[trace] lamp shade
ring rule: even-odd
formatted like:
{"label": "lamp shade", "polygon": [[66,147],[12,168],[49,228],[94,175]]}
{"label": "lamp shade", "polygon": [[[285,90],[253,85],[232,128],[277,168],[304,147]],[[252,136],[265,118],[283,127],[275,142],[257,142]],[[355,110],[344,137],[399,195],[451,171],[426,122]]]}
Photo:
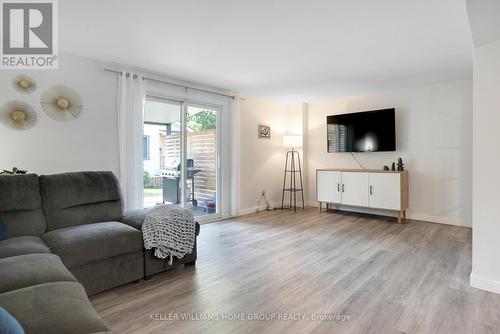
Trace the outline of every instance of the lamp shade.
{"label": "lamp shade", "polygon": [[302,136],[298,135],[290,135],[288,136],[283,136],[283,146],[289,148],[299,148],[303,146],[303,143]]}

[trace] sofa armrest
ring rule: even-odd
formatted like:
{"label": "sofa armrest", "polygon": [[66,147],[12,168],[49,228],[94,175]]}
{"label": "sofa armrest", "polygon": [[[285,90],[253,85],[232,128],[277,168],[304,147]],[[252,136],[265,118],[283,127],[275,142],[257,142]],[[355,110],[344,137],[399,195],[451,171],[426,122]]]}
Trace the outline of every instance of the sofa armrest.
{"label": "sofa armrest", "polygon": [[[121,222],[137,229],[140,230],[147,214],[149,213],[150,209],[136,209],[138,210],[134,210],[126,211],[120,221]],[[196,236],[198,236],[200,232],[200,226],[198,222],[196,222]]]}
{"label": "sofa armrest", "polygon": [[141,230],[143,222],[144,222],[146,216],[150,210],[151,209],[136,209],[138,210],[134,210],[126,211],[120,221],[121,222],[135,228],[139,230]]}

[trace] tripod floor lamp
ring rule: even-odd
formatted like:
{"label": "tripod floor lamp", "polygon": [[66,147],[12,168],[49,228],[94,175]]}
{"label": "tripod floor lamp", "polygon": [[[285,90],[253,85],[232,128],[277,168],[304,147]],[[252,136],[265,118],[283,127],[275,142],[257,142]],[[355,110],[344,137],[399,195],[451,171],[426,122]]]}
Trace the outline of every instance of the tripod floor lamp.
{"label": "tripod floor lamp", "polygon": [[289,197],[288,200],[289,204],[288,208],[293,209],[295,212],[297,208],[297,193],[300,193],[301,197],[302,209],[304,209],[304,198],[302,174],[300,158],[299,152],[294,149],[302,147],[302,136],[283,136],[283,145],[290,149],[287,152],[285,165],[282,195],[282,203],[281,208],[284,209],[285,197],[287,193]]}

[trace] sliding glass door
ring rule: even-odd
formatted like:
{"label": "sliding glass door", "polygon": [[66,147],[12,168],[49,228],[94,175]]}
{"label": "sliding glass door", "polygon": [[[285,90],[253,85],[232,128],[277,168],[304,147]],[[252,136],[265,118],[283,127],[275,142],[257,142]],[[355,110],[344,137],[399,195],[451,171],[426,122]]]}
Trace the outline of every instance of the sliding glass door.
{"label": "sliding glass door", "polygon": [[144,115],[143,161],[144,171],[144,207],[151,207],[159,203],[179,205],[190,209],[195,216],[212,215],[218,214],[218,158],[217,127],[219,114],[217,108],[201,105],[190,104],[185,102],[147,96],[145,104]]}
{"label": "sliding glass door", "polygon": [[143,161],[144,193],[144,207],[151,207],[158,203],[181,204],[180,186],[181,150],[181,137],[182,133],[181,118],[182,103],[178,102],[148,97],[145,102],[144,111]]}
{"label": "sliding glass door", "polygon": [[217,130],[218,111],[214,108],[200,105],[195,105],[187,104],[186,123],[186,147],[187,165],[186,180],[187,184],[186,199],[187,204],[191,203],[196,212],[201,215],[208,214],[214,214],[218,212],[217,199],[218,159]]}

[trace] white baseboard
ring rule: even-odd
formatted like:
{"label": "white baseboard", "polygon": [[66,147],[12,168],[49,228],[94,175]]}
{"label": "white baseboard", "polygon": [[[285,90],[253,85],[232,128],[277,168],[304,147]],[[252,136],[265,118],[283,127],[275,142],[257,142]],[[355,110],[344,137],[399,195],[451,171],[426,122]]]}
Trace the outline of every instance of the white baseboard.
{"label": "white baseboard", "polygon": [[258,212],[258,207],[256,206],[254,207],[249,208],[245,209],[242,209],[238,211],[238,216],[241,216],[251,214]]}
{"label": "white baseboard", "polygon": [[[471,228],[471,226],[467,224],[460,220],[453,219],[448,217],[444,217],[434,216],[416,213],[412,213],[408,212],[406,217],[409,219],[422,221],[442,224],[458,226]],[[364,208],[360,208],[340,207],[339,209],[343,211],[352,212],[358,212],[370,214],[374,214],[392,217],[396,217],[396,213],[388,211],[380,210],[376,210]],[[237,211],[239,216],[251,214],[258,212],[258,207],[257,206],[248,208]],[[318,207],[318,202],[310,202],[306,203],[306,207]]]}
{"label": "white baseboard", "polygon": [[471,228],[472,227],[461,220],[459,220],[447,217],[443,217],[433,216],[415,213],[408,213],[407,216],[410,219],[423,221],[436,223],[450,225],[465,227]]}
{"label": "white baseboard", "polygon": [[[461,220],[453,219],[448,217],[444,217],[434,216],[416,213],[412,213],[408,212],[406,217],[409,219],[442,224],[458,226],[467,227],[471,228],[471,226],[465,223]],[[394,212],[381,210],[377,210],[365,208],[340,207],[339,209],[343,211],[354,212],[360,212],[364,213],[381,215],[385,216],[396,217],[397,214]],[[319,207],[318,202],[308,202],[306,206],[313,207]]]}
{"label": "white baseboard", "polygon": [[[241,216],[255,213],[259,212],[259,206],[255,206],[253,207],[242,209],[239,210],[237,216]],[[281,205],[277,205],[281,203],[282,202],[279,202],[269,199],[268,202],[271,208],[277,209]],[[265,211],[261,206],[260,208],[260,212]]]}
{"label": "white baseboard", "polygon": [[476,288],[483,290],[500,294],[500,282],[486,279],[475,276],[474,273],[471,273],[470,280],[470,286]]}

